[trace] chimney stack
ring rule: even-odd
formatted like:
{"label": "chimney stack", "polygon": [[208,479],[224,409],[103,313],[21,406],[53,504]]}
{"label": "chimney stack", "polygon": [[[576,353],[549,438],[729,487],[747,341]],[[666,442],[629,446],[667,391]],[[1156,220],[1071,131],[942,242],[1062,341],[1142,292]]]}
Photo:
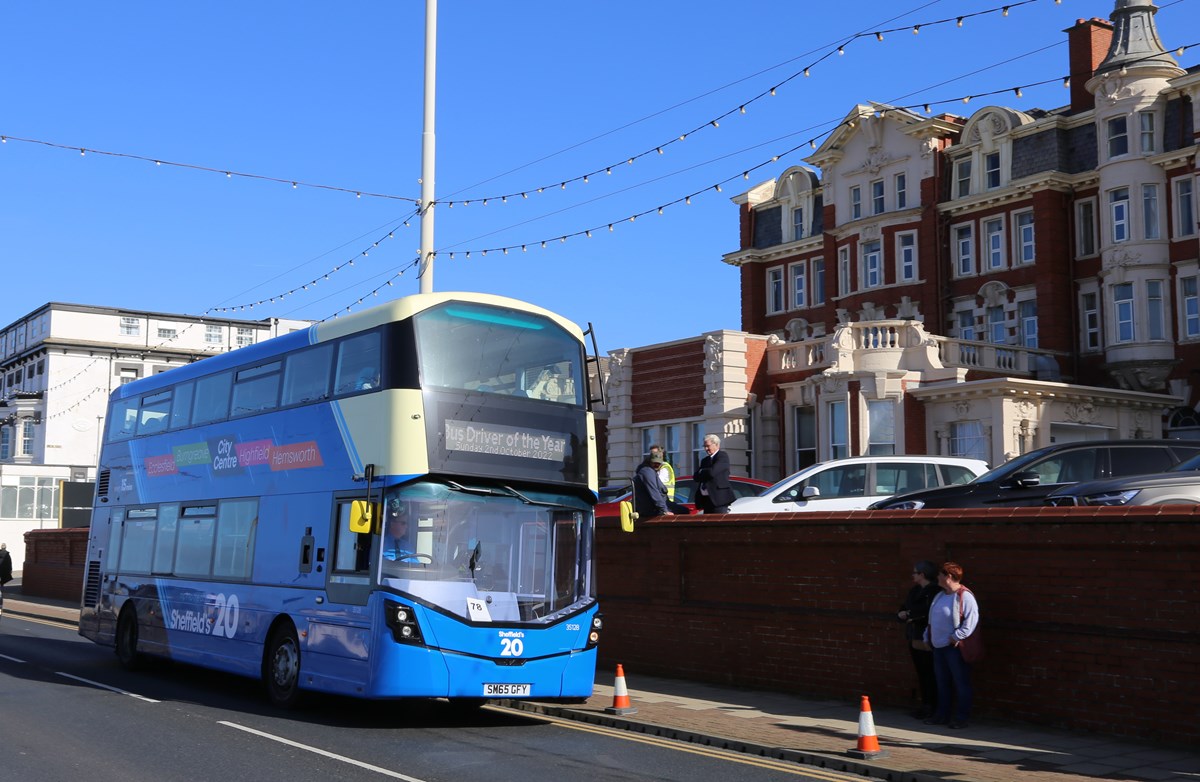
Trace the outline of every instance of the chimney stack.
{"label": "chimney stack", "polygon": [[1113,35],[1113,26],[1109,21],[1095,17],[1091,19],[1078,19],[1076,25],[1064,31],[1068,34],[1070,78],[1070,106],[1072,115],[1093,109],[1095,105],[1093,94],[1086,89],[1086,84],[1104,60],[1111,46]]}

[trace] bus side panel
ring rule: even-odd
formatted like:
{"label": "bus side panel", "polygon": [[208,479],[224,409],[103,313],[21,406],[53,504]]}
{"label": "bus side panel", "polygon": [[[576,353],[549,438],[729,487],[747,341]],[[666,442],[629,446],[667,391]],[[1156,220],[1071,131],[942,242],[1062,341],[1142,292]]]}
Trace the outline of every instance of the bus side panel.
{"label": "bus side panel", "polygon": [[79,634],[99,644],[111,646],[115,644],[115,615],[110,596],[106,587],[107,575],[104,570],[105,550],[110,538],[111,511],[109,507],[98,507],[94,510],[89,535],[88,550],[85,568],[85,580],[80,609]]}
{"label": "bus side panel", "polygon": [[[265,495],[260,497],[252,581],[257,584],[323,589],[326,582],[325,570],[332,566],[331,553],[326,548],[330,535],[330,493],[320,493],[277,495]],[[302,563],[303,546],[307,535],[312,535],[314,545],[319,545],[319,549],[309,552],[310,562]],[[288,607],[293,613],[304,609]],[[310,601],[305,607],[316,604]]]}

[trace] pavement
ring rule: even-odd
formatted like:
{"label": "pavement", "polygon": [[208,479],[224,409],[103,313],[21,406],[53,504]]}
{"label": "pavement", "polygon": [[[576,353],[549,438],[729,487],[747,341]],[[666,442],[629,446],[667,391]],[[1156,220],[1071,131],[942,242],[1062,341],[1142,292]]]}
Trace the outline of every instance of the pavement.
{"label": "pavement", "polygon": [[[1010,722],[974,719],[965,731],[926,725],[902,709],[871,707],[881,755],[863,758],[851,755],[858,745],[860,704],[645,676],[624,670],[631,713],[614,708],[614,672],[598,672],[593,695],[584,704],[568,705],[530,701],[503,701],[506,707],[793,762],[807,766],[897,782],[1078,782],[1098,780],[1200,782],[1200,750]],[[76,627],[79,613],[76,603],[22,595],[17,581],[5,588],[4,615],[41,619]]]}

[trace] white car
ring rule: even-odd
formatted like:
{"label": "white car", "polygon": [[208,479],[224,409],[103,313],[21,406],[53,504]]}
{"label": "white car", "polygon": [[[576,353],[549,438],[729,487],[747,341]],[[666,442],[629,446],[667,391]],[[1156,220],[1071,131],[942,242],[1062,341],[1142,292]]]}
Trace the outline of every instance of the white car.
{"label": "white car", "polygon": [[768,488],[755,497],[736,499],[731,506],[730,513],[769,513],[856,510],[867,508],[870,504],[896,494],[949,485],[968,483],[988,470],[987,465],[983,460],[929,455],[891,455],[851,457],[811,465]]}

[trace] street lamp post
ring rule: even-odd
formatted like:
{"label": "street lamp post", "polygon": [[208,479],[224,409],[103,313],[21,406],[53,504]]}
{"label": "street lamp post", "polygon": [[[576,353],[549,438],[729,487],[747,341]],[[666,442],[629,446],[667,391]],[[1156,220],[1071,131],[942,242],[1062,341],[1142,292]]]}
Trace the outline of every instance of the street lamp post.
{"label": "street lamp post", "polygon": [[424,103],[424,118],[422,138],[422,168],[421,177],[419,275],[421,293],[433,293],[434,250],[435,164],[435,117],[437,0],[426,0],[425,52]]}

